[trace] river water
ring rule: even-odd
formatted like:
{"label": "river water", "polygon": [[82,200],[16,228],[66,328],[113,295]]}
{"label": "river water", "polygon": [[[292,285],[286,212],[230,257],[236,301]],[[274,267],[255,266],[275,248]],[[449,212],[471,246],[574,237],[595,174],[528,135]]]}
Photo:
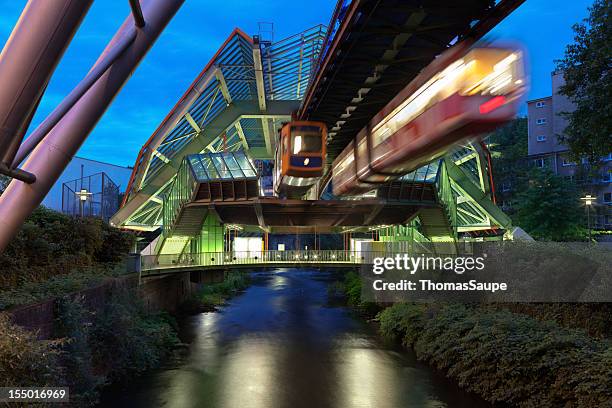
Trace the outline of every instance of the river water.
{"label": "river water", "polygon": [[480,400],[466,394],[427,367],[417,362],[412,354],[382,340],[373,328],[347,308],[330,303],[327,286],[339,277],[335,272],[304,269],[280,269],[252,274],[252,285],[219,311],[192,316],[181,322],[181,337],[190,344],[188,354],[164,368],[146,375],[124,388],[113,387],[104,393],[100,407],[234,408],[321,408],[468,407],[488,406]]}

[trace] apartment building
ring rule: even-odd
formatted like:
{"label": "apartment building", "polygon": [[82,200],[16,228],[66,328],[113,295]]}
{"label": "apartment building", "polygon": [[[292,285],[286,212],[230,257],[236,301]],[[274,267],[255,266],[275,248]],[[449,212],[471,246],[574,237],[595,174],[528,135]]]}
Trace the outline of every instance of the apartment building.
{"label": "apartment building", "polygon": [[595,207],[596,215],[593,221],[593,227],[601,229],[612,229],[612,153],[603,158],[604,164],[595,177],[586,177],[589,164],[586,158],[577,164],[569,158],[568,147],[559,142],[558,136],[563,134],[567,125],[567,119],[560,113],[572,111],[573,105],[567,97],[559,93],[559,89],[564,83],[563,75],[559,72],[551,73],[552,81],[552,95],[547,97],[532,100],[528,101],[528,159],[533,166],[543,168],[550,168],[555,174],[577,181],[584,194],[590,194],[596,197]]}

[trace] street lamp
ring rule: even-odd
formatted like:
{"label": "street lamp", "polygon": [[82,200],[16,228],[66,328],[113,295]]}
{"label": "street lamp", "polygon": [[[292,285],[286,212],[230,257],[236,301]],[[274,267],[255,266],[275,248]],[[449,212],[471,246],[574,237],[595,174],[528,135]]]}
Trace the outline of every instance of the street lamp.
{"label": "street lamp", "polygon": [[94,195],[85,189],[81,189],[79,192],[75,192],[79,200],[80,214],[81,217],[83,217],[84,203],[88,200],[89,196]]}
{"label": "street lamp", "polygon": [[591,229],[590,214],[590,210],[592,205],[596,198],[591,196],[590,194],[583,197],[580,199],[584,201],[584,202],[587,209],[587,218],[588,238],[589,242],[591,242]]}

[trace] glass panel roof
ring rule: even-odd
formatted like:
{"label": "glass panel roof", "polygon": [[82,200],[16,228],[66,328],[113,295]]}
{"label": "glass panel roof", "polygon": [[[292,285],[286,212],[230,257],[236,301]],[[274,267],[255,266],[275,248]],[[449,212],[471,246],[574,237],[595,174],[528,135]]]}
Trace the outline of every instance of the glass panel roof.
{"label": "glass panel roof", "polygon": [[222,180],[248,180],[257,179],[257,173],[253,165],[246,155],[242,150],[235,152],[210,153],[190,155],[186,158],[192,169],[195,177],[198,182],[206,182]]}

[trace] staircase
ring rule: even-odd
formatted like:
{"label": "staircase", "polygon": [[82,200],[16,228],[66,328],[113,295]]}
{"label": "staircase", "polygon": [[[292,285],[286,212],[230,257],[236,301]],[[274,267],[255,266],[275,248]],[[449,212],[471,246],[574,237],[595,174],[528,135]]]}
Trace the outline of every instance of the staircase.
{"label": "staircase", "polygon": [[418,215],[421,221],[421,232],[432,240],[438,239],[447,240],[457,240],[456,199],[452,192],[450,178],[448,174],[445,161],[441,160],[439,164],[438,170],[434,184],[435,188],[435,201],[439,204],[435,207],[427,208],[421,208]]}

